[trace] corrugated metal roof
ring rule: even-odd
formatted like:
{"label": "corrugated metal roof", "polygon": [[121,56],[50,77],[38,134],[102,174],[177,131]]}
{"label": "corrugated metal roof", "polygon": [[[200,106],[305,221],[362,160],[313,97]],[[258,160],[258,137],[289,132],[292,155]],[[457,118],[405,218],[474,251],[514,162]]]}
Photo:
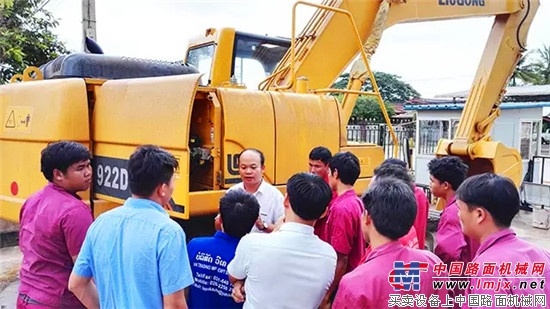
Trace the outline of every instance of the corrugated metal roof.
{"label": "corrugated metal roof", "polygon": [[[428,104],[420,105],[406,104],[404,107],[405,110],[462,110],[465,104],[459,103],[454,104],[450,103],[448,104]],[[501,110],[510,109],[522,109],[531,108],[550,107],[550,102],[533,102],[511,103],[507,103],[505,102],[500,105]]]}
{"label": "corrugated metal roof", "polygon": [[[542,96],[546,95],[550,96],[550,85],[530,85],[528,86],[523,86],[507,87],[506,90],[505,96],[511,97],[516,96]],[[439,98],[465,98],[469,95],[469,90],[463,91],[456,92],[437,95],[434,97]]]}

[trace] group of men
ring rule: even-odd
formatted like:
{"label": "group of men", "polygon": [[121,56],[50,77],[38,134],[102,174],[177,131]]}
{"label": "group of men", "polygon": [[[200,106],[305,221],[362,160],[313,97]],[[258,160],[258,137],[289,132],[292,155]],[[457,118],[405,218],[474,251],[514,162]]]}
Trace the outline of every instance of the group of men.
{"label": "group of men", "polygon": [[[138,147],[128,160],[128,180],[132,195],[123,205],[101,215],[94,221],[90,210],[76,193],[88,189],[91,179],[90,153],[79,143],[63,141],[48,145],[42,152],[41,169],[49,185],[27,199],[21,210],[20,248],[23,253],[17,308],[343,308],[391,308],[391,295],[438,295],[442,303],[449,296],[489,293],[478,286],[468,290],[435,288],[433,280],[446,281],[451,267],[457,263],[550,263],[550,253],[518,238],[510,228],[512,219],[519,211],[519,194],[514,184],[507,178],[490,173],[467,177],[467,166],[457,157],[434,158],[429,165],[431,193],[447,202],[437,228],[435,252],[425,251],[429,203],[422,189],[416,187],[403,160],[388,159],[375,169],[368,188],[360,199],[353,188],[361,172],[358,158],[351,152],[332,153],[323,146],[314,148],[309,155],[309,173],[297,173],[288,180],[284,195],[264,178],[265,158],[259,149],[244,149],[239,156],[239,171],[242,182],[231,187],[219,201],[219,214],[215,219],[216,233],[211,237],[196,237],[186,244],[185,232],[163,209],[174,191],[174,174],[179,164],[175,157],[159,147],[148,145]],[[412,284],[391,276],[400,262],[429,265],[415,280],[415,288],[403,288]],[[523,293],[550,294],[550,287],[541,285],[529,292],[512,289],[521,279],[505,273],[501,278],[513,284],[492,293],[516,295]],[[541,280],[550,280],[550,267],[540,271]]]}

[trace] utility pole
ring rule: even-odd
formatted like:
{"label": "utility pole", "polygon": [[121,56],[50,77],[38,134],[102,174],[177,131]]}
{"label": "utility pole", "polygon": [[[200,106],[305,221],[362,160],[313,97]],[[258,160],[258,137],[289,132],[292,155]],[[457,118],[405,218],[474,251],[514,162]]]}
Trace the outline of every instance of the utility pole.
{"label": "utility pole", "polygon": [[82,0],[82,25],[83,33],[82,48],[85,53],[87,51],[86,44],[86,37],[87,37],[97,42],[96,27],[95,1],[96,0]]}

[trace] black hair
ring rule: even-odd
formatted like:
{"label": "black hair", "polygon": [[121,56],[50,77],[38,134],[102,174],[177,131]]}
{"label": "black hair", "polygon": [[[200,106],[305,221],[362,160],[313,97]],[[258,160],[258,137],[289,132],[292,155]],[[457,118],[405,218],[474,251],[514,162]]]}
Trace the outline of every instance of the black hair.
{"label": "black hair", "polygon": [[244,152],[248,151],[252,151],[258,154],[260,157],[261,166],[264,166],[265,164],[265,157],[262,151],[259,150],[255,148],[246,148],[240,152],[239,157],[240,159],[240,157]]}
{"label": "black hair", "polygon": [[417,210],[417,204],[414,193],[410,185],[401,180],[390,177],[386,177],[375,181],[369,189],[365,193],[362,198],[365,209],[372,219],[375,229],[382,235],[393,240],[396,240],[404,236],[409,232],[415,221]]}
{"label": "black hair", "polygon": [[304,220],[318,220],[326,210],[332,198],[332,191],[328,184],[323,179],[317,175],[306,173],[299,173],[292,176],[287,183],[287,193],[290,204],[293,211],[297,216]]}
{"label": "black hair", "polygon": [[331,159],[332,155],[331,151],[327,148],[323,146],[319,146],[312,149],[309,154],[309,159],[312,160],[318,160],[324,163],[324,164],[328,164],[329,160]]}
{"label": "black hair", "polygon": [[393,177],[403,181],[408,184],[414,189],[414,183],[412,178],[408,172],[408,170],[400,165],[392,164],[383,164],[378,167],[374,169],[374,175],[376,176],[375,181],[384,178],[389,177]]}
{"label": "black hair", "polygon": [[489,212],[493,218],[496,225],[500,227],[510,227],[512,221],[515,215],[519,212],[520,204],[520,198],[518,190],[513,182],[508,178],[491,173],[485,173],[472,176],[467,179],[461,184],[456,193],[456,198],[466,204],[470,210],[479,207],[483,208]]}
{"label": "black hair", "polygon": [[400,159],[394,158],[388,158],[382,162],[381,166],[389,164],[392,164],[400,166],[407,169],[408,167],[407,163],[404,161]]}
{"label": "black hair", "polygon": [[467,177],[468,167],[459,157],[453,156],[445,156],[447,157],[435,158],[428,163],[428,167],[430,175],[435,178],[441,183],[448,182],[453,190],[456,191],[458,188]]}
{"label": "black hair", "polygon": [[137,148],[131,156],[128,162],[128,175],[130,191],[134,194],[143,197],[150,197],[158,186],[164,184],[169,184],[174,173],[179,168],[179,163],[173,155],[160,147],[153,145],[144,145]]}
{"label": "black hair", "polygon": [[260,206],[255,196],[243,190],[238,189],[227,191],[225,194],[219,201],[219,209],[222,222],[225,233],[231,236],[239,239],[250,232],[259,216]]}
{"label": "black hair", "polygon": [[333,174],[335,170],[338,170],[338,177],[343,184],[348,185],[354,185],[360,174],[360,166],[359,159],[352,152],[346,151],[348,152],[341,152],[334,155],[329,162],[329,166],[331,174]]}
{"label": "black hair", "polygon": [[71,141],[60,141],[51,143],[41,151],[41,158],[40,162],[41,166],[41,172],[48,181],[53,182],[53,171],[56,169],[65,174],[70,166],[76,163],[91,159],[91,155],[89,151],[86,147],[79,143]]}

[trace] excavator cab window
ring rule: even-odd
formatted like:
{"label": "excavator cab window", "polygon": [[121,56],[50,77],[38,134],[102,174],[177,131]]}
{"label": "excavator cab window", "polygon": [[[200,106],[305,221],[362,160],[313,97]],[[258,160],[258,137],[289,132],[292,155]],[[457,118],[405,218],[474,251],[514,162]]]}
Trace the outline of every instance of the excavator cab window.
{"label": "excavator cab window", "polygon": [[204,74],[201,79],[200,84],[204,86],[208,85],[210,80],[210,74],[214,56],[215,48],[214,42],[210,44],[199,46],[189,49],[187,57],[187,62],[197,68],[200,72]]}
{"label": "excavator cab window", "polygon": [[244,84],[251,88],[255,88],[263,80],[268,76],[272,74],[277,65],[281,60],[290,47],[290,40],[285,38],[264,36],[240,32],[236,31],[233,53],[233,62],[231,71],[231,75],[235,78],[237,83]]}

